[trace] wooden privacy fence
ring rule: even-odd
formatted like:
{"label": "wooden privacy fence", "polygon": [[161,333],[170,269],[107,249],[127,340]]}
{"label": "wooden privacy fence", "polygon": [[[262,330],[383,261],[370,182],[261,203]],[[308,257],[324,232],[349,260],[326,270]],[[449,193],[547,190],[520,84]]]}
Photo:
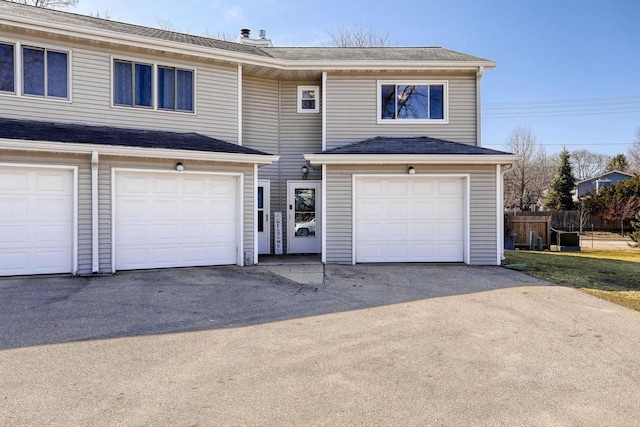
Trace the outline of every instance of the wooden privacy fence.
{"label": "wooden privacy fence", "polygon": [[[580,231],[580,211],[551,211],[529,212],[516,212],[515,217],[551,217],[551,227],[555,229],[566,231]],[[587,214],[584,219],[583,227],[583,231],[591,231],[592,228],[597,231],[611,231],[620,232],[620,222],[606,220],[600,215],[591,215]],[[630,230],[627,224],[625,222],[625,229]]]}
{"label": "wooden privacy fence", "polygon": [[551,216],[511,216],[509,219],[515,233],[515,247],[529,247],[530,243],[530,235],[531,231],[535,231],[536,237],[542,237],[543,246],[547,247],[550,245],[551,235]]}

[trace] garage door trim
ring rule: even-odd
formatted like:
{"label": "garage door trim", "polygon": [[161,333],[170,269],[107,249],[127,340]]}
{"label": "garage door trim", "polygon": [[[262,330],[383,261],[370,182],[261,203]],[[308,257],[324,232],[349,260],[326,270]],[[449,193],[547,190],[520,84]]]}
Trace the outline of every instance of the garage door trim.
{"label": "garage door trim", "polygon": [[43,170],[67,170],[72,172],[73,176],[72,185],[73,202],[72,235],[72,249],[71,274],[76,275],[78,270],[78,197],[78,182],[79,170],[78,166],[64,165],[37,164],[17,163],[4,163],[0,162],[0,167],[5,167],[17,169],[23,168]]}
{"label": "garage door trim", "polygon": [[237,195],[238,213],[239,217],[237,221],[237,253],[236,255],[237,265],[244,266],[244,257],[242,256],[244,249],[244,241],[243,237],[244,223],[244,174],[240,172],[220,172],[198,171],[184,171],[136,168],[118,168],[114,167],[111,171],[111,272],[116,273],[116,175],[120,172],[179,175],[195,175],[228,176],[234,177],[238,178]]}
{"label": "garage door trim", "polygon": [[470,174],[443,173],[437,174],[417,174],[413,175],[405,174],[352,174],[352,181],[352,264],[356,265],[356,251],[357,237],[356,232],[357,205],[356,200],[357,196],[356,191],[356,183],[358,179],[375,178],[403,178],[408,180],[426,178],[458,178],[463,179],[464,189],[463,188],[464,200],[463,212],[464,212],[463,262],[468,265],[470,264],[470,199]]}

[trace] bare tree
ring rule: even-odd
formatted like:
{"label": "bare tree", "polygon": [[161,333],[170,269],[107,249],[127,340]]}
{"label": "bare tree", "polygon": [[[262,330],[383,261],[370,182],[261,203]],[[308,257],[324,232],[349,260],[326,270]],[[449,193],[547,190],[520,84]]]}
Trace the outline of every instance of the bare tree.
{"label": "bare tree", "polygon": [[605,154],[597,153],[592,152],[586,149],[579,149],[577,150],[573,150],[570,154],[571,162],[575,178],[579,181],[592,178],[604,172],[609,159]]}
{"label": "bare tree", "polygon": [[240,37],[236,34],[231,32],[227,32],[221,31],[213,32],[206,28],[202,36],[230,42],[234,42]]}
{"label": "bare tree", "polygon": [[8,0],[10,1],[21,4],[44,8],[55,9],[67,9],[76,6],[79,2],[79,0]]}
{"label": "bare tree", "polygon": [[343,27],[332,29],[327,28],[326,31],[329,40],[326,44],[327,46],[342,47],[381,47],[398,46],[397,41],[393,40],[388,32],[380,32],[371,26],[365,26],[360,23],[355,23],[352,29]]}
{"label": "bare tree", "polygon": [[98,11],[91,13],[90,16],[97,18],[108,20],[112,20],[114,19],[112,11],[106,10],[102,12]]}
{"label": "bare tree", "polygon": [[640,174],[640,127],[636,131],[636,135],[634,143],[629,147],[627,155],[630,167],[630,171],[636,173]]}
{"label": "bare tree", "polygon": [[553,176],[553,164],[542,146],[538,144],[530,129],[526,127],[519,127],[514,129],[506,144],[507,150],[523,157],[505,176],[505,207],[510,210],[529,211],[535,208],[539,203],[550,183]]}
{"label": "bare tree", "polygon": [[632,219],[637,215],[640,209],[640,200],[636,197],[625,198],[618,195],[616,195],[605,204],[603,212],[602,212],[605,219],[612,221],[619,221],[621,229],[621,233],[624,237],[624,221]]}

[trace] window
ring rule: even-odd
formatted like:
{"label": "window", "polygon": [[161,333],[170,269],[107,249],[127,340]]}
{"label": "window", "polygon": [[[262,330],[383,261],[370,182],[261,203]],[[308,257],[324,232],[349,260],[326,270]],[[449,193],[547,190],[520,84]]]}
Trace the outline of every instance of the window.
{"label": "window", "polygon": [[[189,112],[194,112],[194,71],[172,67],[155,65],[122,60],[114,60],[113,97],[113,105],[152,108],[162,110]],[[154,99],[154,84],[156,91],[156,99]]]}
{"label": "window", "polygon": [[193,112],[193,71],[180,69],[170,67],[158,66],[158,108],[160,109]]}
{"label": "window", "polygon": [[10,44],[0,43],[0,92],[15,93],[15,74],[14,45]]}
{"label": "window", "polygon": [[448,119],[447,114],[447,82],[378,82],[379,113],[378,122],[389,123],[403,121],[409,121],[418,123],[425,122],[436,122],[446,123]]}
{"label": "window", "polygon": [[297,113],[315,113],[319,112],[319,105],[318,100],[319,90],[319,86],[299,86],[297,99],[298,99]]}
{"label": "window", "polygon": [[114,63],[114,104],[141,107],[152,107],[152,65],[116,60]]}
{"label": "window", "polygon": [[24,95],[68,99],[68,53],[42,48],[24,46],[22,48],[23,82],[22,86]]}

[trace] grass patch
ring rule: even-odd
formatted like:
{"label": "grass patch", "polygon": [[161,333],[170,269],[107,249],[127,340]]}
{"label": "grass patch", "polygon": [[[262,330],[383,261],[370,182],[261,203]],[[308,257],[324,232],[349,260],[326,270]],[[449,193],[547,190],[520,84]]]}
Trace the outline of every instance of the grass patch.
{"label": "grass patch", "polygon": [[555,283],[580,289],[607,300],[635,309],[640,311],[640,250],[586,250],[581,252],[563,252],[505,251],[506,260],[508,264],[527,264],[528,268],[523,271],[532,276]]}

